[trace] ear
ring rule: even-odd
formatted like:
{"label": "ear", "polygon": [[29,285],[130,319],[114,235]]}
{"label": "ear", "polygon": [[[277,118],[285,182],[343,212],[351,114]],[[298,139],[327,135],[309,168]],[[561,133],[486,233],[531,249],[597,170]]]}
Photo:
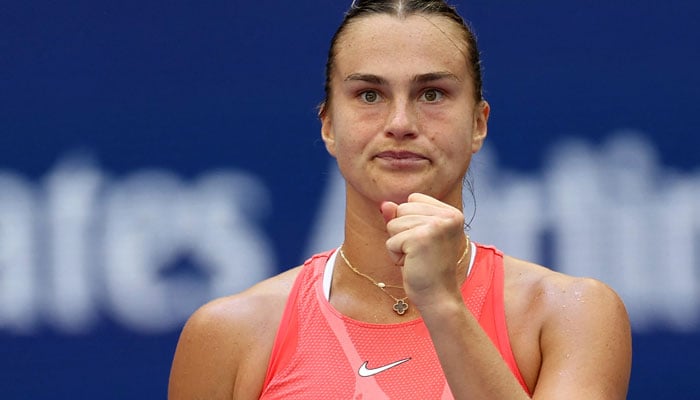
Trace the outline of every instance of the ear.
{"label": "ear", "polygon": [[321,135],[324,142],[327,150],[331,156],[335,157],[336,154],[335,149],[335,139],[333,129],[332,122],[326,101],[319,106],[319,112],[318,114],[322,124],[321,129]]}
{"label": "ear", "polygon": [[481,148],[487,135],[487,128],[490,111],[490,105],[484,99],[476,105],[474,113],[474,126],[472,132],[472,153],[478,152]]}

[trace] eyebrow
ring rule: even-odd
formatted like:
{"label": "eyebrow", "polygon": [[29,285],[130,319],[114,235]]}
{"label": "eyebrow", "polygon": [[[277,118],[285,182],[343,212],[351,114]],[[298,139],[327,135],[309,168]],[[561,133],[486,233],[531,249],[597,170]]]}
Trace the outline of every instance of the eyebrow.
{"label": "eyebrow", "polygon": [[413,77],[413,81],[419,83],[426,83],[440,80],[445,79],[453,80],[459,82],[460,80],[456,75],[450,72],[446,71],[440,71],[438,72],[434,72],[418,75]]}
{"label": "eyebrow", "polygon": [[347,76],[344,80],[345,82],[352,81],[360,81],[374,84],[379,85],[385,84],[387,81],[383,78],[379,76],[371,74],[358,73],[354,73]]}
{"label": "eyebrow", "polygon": [[[416,83],[427,83],[439,80],[446,79],[453,80],[459,82],[460,80],[457,76],[450,72],[446,71],[440,71],[434,72],[416,75],[411,80]],[[361,81],[378,85],[382,85],[387,83],[386,79],[377,75],[362,73],[354,73],[347,76],[343,81]]]}

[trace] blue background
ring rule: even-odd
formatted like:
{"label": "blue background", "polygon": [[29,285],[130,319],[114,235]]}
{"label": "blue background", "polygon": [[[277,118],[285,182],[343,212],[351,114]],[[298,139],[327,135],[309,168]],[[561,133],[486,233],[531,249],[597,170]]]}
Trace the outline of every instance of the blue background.
{"label": "blue background", "polygon": [[[273,201],[259,227],[269,237],[279,271],[298,264],[307,256],[307,247],[331,161],[320,142],[315,108],[323,96],[323,69],[328,43],[349,1],[132,1],[111,2],[79,0],[69,2],[4,0],[0,6],[0,168],[40,186],[49,172],[71,155],[86,157],[115,179],[146,169],[169,170],[186,181],[218,169],[243,170],[260,178]],[[591,143],[603,142],[615,129],[630,128],[643,132],[658,154],[660,164],[681,174],[694,174],[699,168],[700,94],[699,3],[695,1],[613,1],[597,3],[547,1],[461,1],[456,3],[477,32],[484,64],[486,96],[492,107],[488,141],[503,167],[531,175],[542,169],[547,150],[564,136],[577,137]],[[67,333],[45,322],[26,333],[0,328],[0,397],[4,399],[81,398],[122,399],[165,399],[169,369],[180,327],[152,333],[134,331],[103,311],[96,325],[84,333]],[[697,384],[700,332],[695,329],[681,331],[659,323],[634,334],[634,363],[629,399],[700,398]],[[184,259],[177,262],[190,269],[192,263]]]}

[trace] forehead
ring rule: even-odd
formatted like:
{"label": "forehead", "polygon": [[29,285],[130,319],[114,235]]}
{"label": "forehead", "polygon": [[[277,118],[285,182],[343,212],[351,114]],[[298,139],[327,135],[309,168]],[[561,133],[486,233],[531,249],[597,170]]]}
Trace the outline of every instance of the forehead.
{"label": "forehead", "polygon": [[428,70],[452,72],[456,75],[467,72],[467,45],[459,26],[453,21],[445,17],[419,14],[401,18],[384,14],[361,17],[350,24],[337,42],[334,63],[337,71],[343,74],[356,72],[374,68],[386,68],[392,71],[400,71],[414,69],[416,73],[424,73]]}

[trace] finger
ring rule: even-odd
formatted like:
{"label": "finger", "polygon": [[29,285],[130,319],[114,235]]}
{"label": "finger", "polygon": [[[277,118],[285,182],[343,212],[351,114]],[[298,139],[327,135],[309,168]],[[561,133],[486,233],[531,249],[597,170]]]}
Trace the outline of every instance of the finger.
{"label": "finger", "polygon": [[446,219],[461,218],[463,215],[460,210],[449,205],[418,202],[409,202],[398,205],[396,212],[396,219],[399,219],[403,217],[415,215],[430,216]]}
{"label": "finger", "polygon": [[408,203],[422,203],[429,204],[443,208],[446,207],[451,208],[453,207],[449,205],[428,195],[421,193],[416,192],[409,195],[408,199]]}
{"label": "finger", "polygon": [[401,237],[393,236],[387,240],[385,244],[388,251],[390,257],[393,263],[398,266],[403,266],[405,257],[405,254],[402,249],[404,240],[406,240]]}
{"label": "finger", "polygon": [[392,220],[397,216],[397,212],[398,206],[396,203],[389,201],[383,201],[380,207],[385,223],[387,223]]}
{"label": "finger", "polygon": [[427,215],[417,214],[408,214],[399,216],[390,221],[386,224],[386,228],[388,233],[393,236],[401,232],[409,230],[420,226],[425,225],[430,223],[433,217]]}

